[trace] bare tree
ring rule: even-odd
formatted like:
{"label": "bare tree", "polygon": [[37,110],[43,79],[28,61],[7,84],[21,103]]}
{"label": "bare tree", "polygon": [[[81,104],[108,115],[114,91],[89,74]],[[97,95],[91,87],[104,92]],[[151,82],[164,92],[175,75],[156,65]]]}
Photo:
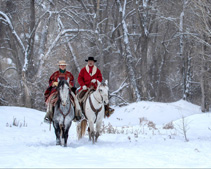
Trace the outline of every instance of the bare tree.
{"label": "bare tree", "polygon": [[65,59],[69,64],[67,68],[74,74],[77,88],[77,77],[80,70],[86,64],[84,60],[89,56],[93,56],[98,60],[97,65],[100,69],[104,79],[108,79],[110,90],[110,97],[113,104],[124,105],[135,101],[146,100],[150,100],[167,102],[182,99],[202,105],[202,111],[208,111],[210,103],[210,45],[210,11],[211,7],[209,0],[182,0],[156,1],[146,0],[142,1],[136,0],[99,0],[95,1],[83,0],[53,0],[49,1],[35,0],[28,1],[24,0],[14,1],[5,0],[0,2],[0,53],[0,84],[1,88],[0,105],[16,105],[44,109],[44,99],[43,94],[48,84],[48,79],[52,72],[56,69],[55,65],[58,60]]}
{"label": "bare tree", "polygon": [[201,108],[202,112],[206,112],[209,111],[210,99],[210,89],[209,82],[210,68],[209,70],[210,64],[210,55],[211,47],[210,43],[211,29],[211,18],[210,14],[211,8],[211,2],[199,0],[200,1],[193,1],[193,6],[196,18],[195,27],[197,34],[192,36],[197,40],[201,49],[201,50],[198,51],[199,57],[201,61],[200,79],[202,99],[201,102]]}

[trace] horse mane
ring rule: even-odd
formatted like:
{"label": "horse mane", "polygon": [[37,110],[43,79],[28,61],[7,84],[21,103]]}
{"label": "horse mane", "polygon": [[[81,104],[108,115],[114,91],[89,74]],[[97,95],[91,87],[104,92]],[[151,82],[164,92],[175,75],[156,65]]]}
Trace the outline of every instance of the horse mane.
{"label": "horse mane", "polygon": [[57,90],[62,86],[62,88],[65,84],[69,86],[68,82],[64,79],[63,79],[59,81],[58,85]]}
{"label": "horse mane", "polygon": [[58,99],[56,103],[56,104],[58,107],[59,109],[60,107],[61,100],[60,95],[58,91]]}
{"label": "horse mane", "polygon": [[101,85],[103,86],[107,86],[105,82],[102,82]]}
{"label": "horse mane", "polygon": [[62,87],[63,88],[65,84],[69,86],[68,82],[64,79],[61,80],[61,82],[60,80],[56,89],[58,92],[58,100],[56,104],[57,104],[58,108],[60,108],[61,99],[59,91],[60,87]]}

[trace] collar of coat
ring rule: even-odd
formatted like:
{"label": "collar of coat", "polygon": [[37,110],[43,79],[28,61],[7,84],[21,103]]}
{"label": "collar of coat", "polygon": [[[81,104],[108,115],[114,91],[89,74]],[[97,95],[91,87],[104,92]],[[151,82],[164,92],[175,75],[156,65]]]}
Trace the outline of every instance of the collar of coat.
{"label": "collar of coat", "polygon": [[[95,75],[97,71],[97,67],[94,65],[92,70],[92,74],[89,75],[92,76]],[[86,65],[86,70],[88,73],[89,74],[89,67],[90,66]]]}

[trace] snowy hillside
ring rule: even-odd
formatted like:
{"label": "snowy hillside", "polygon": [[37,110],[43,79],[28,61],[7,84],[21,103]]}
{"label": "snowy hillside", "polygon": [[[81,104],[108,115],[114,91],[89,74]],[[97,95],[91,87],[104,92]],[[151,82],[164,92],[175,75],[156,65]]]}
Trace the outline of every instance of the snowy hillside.
{"label": "snowy hillside", "polygon": [[200,107],[192,104],[188,102],[181,100],[180,101],[172,103],[166,103],[150,102],[144,101],[137,103],[133,103],[127,106],[119,108],[119,107],[115,108],[115,114],[111,116],[112,117],[108,120],[118,126],[125,125],[138,125],[139,123],[139,118],[145,117],[146,118],[151,121],[152,121],[157,124],[165,124],[174,120],[176,120],[182,117],[183,116],[189,116],[193,114],[201,114]]}
{"label": "snowy hillside", "polygon": [[[0,167],[5,168],[20,167],[18,168],[28,167],[35,167],[40,168],[53,167],[62,168],[66,167],[71,168],[107,168],[112,167],[117,168],[137,168],[146,167],[152,168],[161,167],[165,168],[169,167],[182,168],[187,167],[191,168],[195,167],[210,168],[211,164],[209,157],[211,156],[211,113],[201,113],[200,107],[184,101],[179,101],[172,103],[167,103],[145,102],[134,103],[124,107],[115,107],[115,113],[109,118],[104,120],[104,124],[102,127],[102,134],[99,138],[98,142],[94,145],[88,141],[88,136],[79,141],[77,140],[76,131],[76,123],[73,123],[69,133],[68,147],[55,146],[55,138],[53,125],[49,131],[49,125],[43,122],[44,112],[31,109],[16,107],[0,107],[0,127],[1,131],[0,148]],[[186,136],[189,141],[185,141],[184,132],[187,132]]]}

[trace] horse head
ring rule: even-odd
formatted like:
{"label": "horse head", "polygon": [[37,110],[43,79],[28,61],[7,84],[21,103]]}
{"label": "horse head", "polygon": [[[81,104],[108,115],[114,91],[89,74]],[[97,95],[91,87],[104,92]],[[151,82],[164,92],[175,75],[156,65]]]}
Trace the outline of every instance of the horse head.
{"label": "horse head", "polygon": [[59,81],[58,85],[57,90],[59,94],[59,100],[61,101],[60,104],[61,102],[64,107],[68,102],[69,100],[69,77],[68,80],[61,80],[61,82],[58,78],[58,83]]}
{"label": "horse head", "polygon": [[96,91],[98,91],[102,98],[104,104],[107,105],[109,102],[108,91],[109,91],[107,79],[105,82],[106,83],[101,83],[97,80],[98,87],[97,87]]}

